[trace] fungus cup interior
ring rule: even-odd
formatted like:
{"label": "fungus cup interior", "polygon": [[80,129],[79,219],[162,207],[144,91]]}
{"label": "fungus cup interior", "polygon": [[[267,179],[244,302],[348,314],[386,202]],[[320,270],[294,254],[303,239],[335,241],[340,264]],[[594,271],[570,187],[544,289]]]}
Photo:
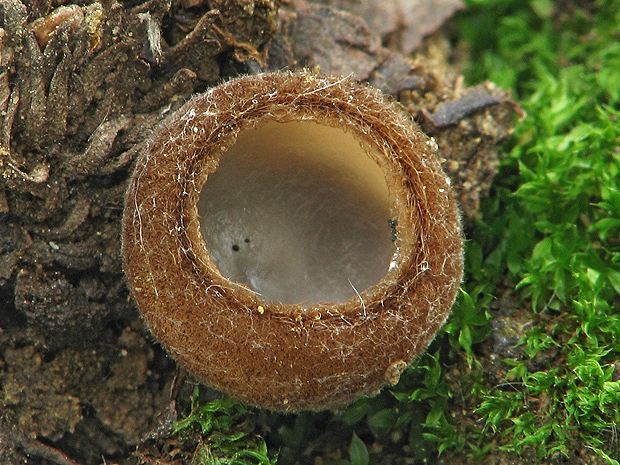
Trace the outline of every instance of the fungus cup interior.
{"label": "fungus cup interior", "polygon": [[385,170],[380,166],[381,158],[368,147],[363,147],[353,135],[341,129],[306,121],[275,122],[271,121],[259,127],[241,131],[236,141],[221,157],[217,171],[209,175],[202,190],[198,204],[201,231],[211,258],[221,274],[230,280],[247,286],[265,300],[289,304],[339,303],[347,301],[377,283],[385,276],[396,257],[396,236],[394,202],[387,186]]}

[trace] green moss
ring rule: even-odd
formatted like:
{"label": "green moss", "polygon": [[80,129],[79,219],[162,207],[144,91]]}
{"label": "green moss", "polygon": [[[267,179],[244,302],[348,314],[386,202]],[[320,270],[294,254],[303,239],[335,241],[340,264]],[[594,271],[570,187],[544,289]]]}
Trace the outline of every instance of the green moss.
{"label": "green moss", "polygon": [[[498,276],[504,293],[507,288],[530,314],[531,324],[520,342],[523,357],[503,361],[510,368],[500,385],[487,384],[485,379],[469,382],[469,393],[449,382],[448,397],[458,401],[446,405],[445,417],[463,401],[472,402],[480,419],[481,429],[456,421],[451,424],[460,440],[454,440],[454,431],[447,427],[434,432],[438,445],[475,456],[494,451],[483,444],[496,444],[500,450],[549,458],[559,454],[575,459],[581,450],[591,450],[607,462],[616,464],[619,457],[616,429],[620,416],[620,372],[617,365],[620,355],[620,130],[618,115],[620,107],[620,4],[616,2],[596,2],[589,11],[564,3],[560,12],[550,1],[504,2],[471,2],[472,9],[461,15],[458,21],[463,37],[471,46],[470,81],[488,79],[510,89],[528,114],[517,128],[491,198],[485,202],[483,220],[472,229],[466,290],[492,292]],[[485,336],[482,313],[469,299],[462,299],[446,328],[453,350],[463,355],[474,369],[478,361],[472,351],[467,331]]]}
{"label": "green moss", "polygon": [[187,437],[192,436],[192,441],[185,442],[196,442],[196,446],[191,454],[191,463],[197,465],[274,465],[277,460],[277,454],[268,454],[267,447],[264,439],[254,433],[248,432],[242,421],[247,419],[248,407],[229,397],[225,397],[207,402],[200,401],[200,388],[196,386],[190,400],[190,405],[182,419],[175,423],[171,437]]}

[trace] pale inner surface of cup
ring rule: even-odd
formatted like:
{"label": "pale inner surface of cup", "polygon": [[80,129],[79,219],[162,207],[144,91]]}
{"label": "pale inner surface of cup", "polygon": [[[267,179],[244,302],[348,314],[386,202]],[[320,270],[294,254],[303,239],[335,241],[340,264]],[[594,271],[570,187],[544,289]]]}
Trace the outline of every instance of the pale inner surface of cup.
{"label": "pale inner surface of cup", "polygon": [[242,131],[234,145],[222,155],[217,172],[209,175],[201,193],[198,205],[201,229],[209,254],[222,275],[257,292],[261,298],[286,304],[311,304],[321,302],[344,302],[381,280],[386,274],[396,251],[392,201],[386,184],[384,172],[352,135],[340,129],[311,122],[270,122],[259,128]]}

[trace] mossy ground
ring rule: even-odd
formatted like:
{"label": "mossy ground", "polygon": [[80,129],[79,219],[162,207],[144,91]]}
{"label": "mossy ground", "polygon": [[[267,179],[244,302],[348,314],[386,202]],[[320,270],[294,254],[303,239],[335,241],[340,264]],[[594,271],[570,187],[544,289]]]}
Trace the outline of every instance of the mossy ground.
{"label": "mossy ground", "polygon": [[[497,448],[517,453],[534,451],[539,460],[577,459],[588,449],[608,463],[618,463],[617,421],[620,398],[618,316],[620,309],[620,125],[617,119],[620,106],[620,43],[620,5],[616,2],[591,2],[586,6],[562,2],[533,1],[525,2],[478,2],[459,22],[464,37],[471,45],[470,79],[489,79],[511,90],[528,115],[518,126],[493,192],[484,209],[484,220],[472,227],[472,253],[466,290],[475,289],[492,275],[518,302],[531,320],[520,341],[522,357],[503,360],[510,368],[502,385],[481,384],[473,390],[481,428],[465,437],[464,452]],[[486,288],[498,298],[497,288]],[[482,28],[474,26],[483,22],[489,26]]]}
{"label": "mossy ground", "polygon": [[[310,463],[320,450],[322,463],[363,465],[370,463],[467,463],[478,459],[490,463],[519,463],[620,463],[617,427],[620,417],[620,124],[620,4],[616,1],[570,2],[543,0],[469,0],[469,8],[455,18],[457,49],[465,52],[464,71],[470,85],[488,79],[509,90],[527,113],[506,148],[506,155],[489,197],[482,203],[483,218],[468,226],[467,269],[463,290],[448,324],[418,363],[407,371],[397,386],[372,399],[362,399],[338,415],[317,414],[288,417],[259,413],[272,458],[279,451],[280,463]],[[349,446],[330,446],[329,436]]]}

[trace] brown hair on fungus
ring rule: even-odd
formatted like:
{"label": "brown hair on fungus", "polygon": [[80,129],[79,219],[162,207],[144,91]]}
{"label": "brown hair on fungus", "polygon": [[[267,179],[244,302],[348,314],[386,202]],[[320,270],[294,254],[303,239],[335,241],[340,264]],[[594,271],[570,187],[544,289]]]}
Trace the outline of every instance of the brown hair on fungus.
{"label": "brown hair on fungus", "polygon": [[[436,143],[425,136],[397,103],[388,100],[381,92],[346,78],[318,76],[307,71],[247,75],[224,83],[189,101],[160,125],[139,158],[127,193],[123,222],[123,265],[131,291],[150,330],[176,360],[207,384],[255,406],[288,411],[339,409],[362,396],[376,394],[383,384],[395,384],[403,370],[428,345],[449,314],[461,281],[463,265],[462,234],[459,214],[446,177],[435,155]],[[269,122],[309,121],[350,132],[381,167],[393,198],[397,228],[396,251],[390,268],[382,280],[344,303],[284,304],[263,300],[245,287],[224,277],[212,261],[200,231],[197,204],[202,187],[241,132]]]}

